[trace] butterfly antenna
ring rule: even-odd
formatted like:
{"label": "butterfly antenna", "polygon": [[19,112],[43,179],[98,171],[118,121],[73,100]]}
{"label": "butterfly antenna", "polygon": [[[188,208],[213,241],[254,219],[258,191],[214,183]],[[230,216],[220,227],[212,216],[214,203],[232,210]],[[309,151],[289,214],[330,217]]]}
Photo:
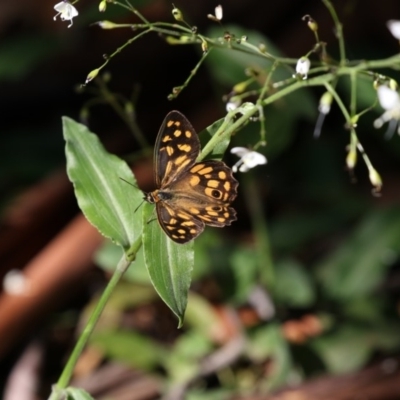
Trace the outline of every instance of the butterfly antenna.
{"label": "butterfly antenna", "polygon": [[136,213],[138,209],[142,206],[145,200],[143,199],[141,203],[138,205],[134,211],[134,213]]}
{"label": "butterfly antenna", "polygon": [[119,179],[120,179],[131,186],[132,186],[140,190],[138,186],[128,181],[123,178],[119,177]]}
{"label": "butterfly antenna", "polygon": [[[140,190],[138,186],[128,181],[123,178],[119,177],[119,179],[120,179],[131,186],[132,186]],[[144,198],[143,201],[138,205],[134,211],[134,215],[137,211],[142,205],[145,200]]]}

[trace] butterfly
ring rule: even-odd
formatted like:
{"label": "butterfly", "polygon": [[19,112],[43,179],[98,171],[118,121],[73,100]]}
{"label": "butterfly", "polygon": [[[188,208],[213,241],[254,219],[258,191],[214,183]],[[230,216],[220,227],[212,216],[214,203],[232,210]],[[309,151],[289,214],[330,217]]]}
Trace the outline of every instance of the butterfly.
{"label": "butterfly", "polygon": [[156,205],[157,218],[160,225],[167,236],[177,243],[183,244],[192,240],[202,233],[206,225],[217,227],[223,227],[230,224],[236,220],[236,211],[230,205],[237,195],[238,183],[232,174],[232,170],[222,161],[211,160],[196,162],[200,152],[200,142],[196,132],[186,117],[178,111],[171,111],[165,118],[161,126],[155,143],[154,156],[155,163],[154,174],[157,189],[144,195],[145,200]]}

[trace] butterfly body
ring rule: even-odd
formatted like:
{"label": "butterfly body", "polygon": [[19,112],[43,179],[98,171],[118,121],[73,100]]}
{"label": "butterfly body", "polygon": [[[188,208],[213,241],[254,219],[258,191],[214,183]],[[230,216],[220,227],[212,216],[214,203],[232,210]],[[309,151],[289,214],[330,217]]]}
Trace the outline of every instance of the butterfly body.
{"label": "butterfly body", "polygon": [[204,229],[205,225],[221,227],[231,224],[236,218],[236,212],[229,204],[235,199],[238,183],[233,176],[230,168],[220,161],[210,160],[195,163],[200,151],[200,143],[197,134],[185,116],[177,111],[171,111],[164,120],[157,137],[154,156],[155,160],[155,178],[157,189],[145,195],[145,200],[156,204],[157,218],[164,232],[173,240],[178,243],[185,243],[197,237]]}

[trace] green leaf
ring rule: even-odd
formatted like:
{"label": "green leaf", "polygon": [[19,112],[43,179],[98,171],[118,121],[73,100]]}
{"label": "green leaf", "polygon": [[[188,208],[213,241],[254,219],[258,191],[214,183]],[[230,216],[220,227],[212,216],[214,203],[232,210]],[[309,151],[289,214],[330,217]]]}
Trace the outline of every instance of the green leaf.
{"label": "green leaf", "polygon": [[276,278],[275,283],[274,294],[277,300],[290,306],[295,307],[305,307],[312,306],[315,299],[315,291],[309,275],[301,264],[292,259],[288,259],[279,262],[276,264],[275,269]]}
{"label": "green leaf", "polygon": [[144,336],[132,331],[115,330],[99,331],[95,330],[91,339],[90,338],[90,343],[100,348],[105,352],[107,356],[124,363],[135,368],[139,368],[149,370],[160,364],[166,355],[166,351],[154,341]]}
{"label": "green leaf", "polygon": [[194,250],[193,241],[182,245],[174,242],[165,235],[157,221],[155,221],[155,212],[154,205],[147,203],[143,205],[143,245],[145,262],[152,282],[157,292],[163,300],[177,316],[179,320],[179,327],[181,327],[187,303],[187,298],[191,280],[191,274],[194,263]]}
{"label": "green leaf", "polygon": [[78,203],[82,211],[91,224],[95,226],[102,234],[127,250],[130,246],[142,233],[140,214],[135,214],[135,210],[142,200],[143,195],[139,189],[132,187],[120,179],[121,178],[135,185],[135,181],[131,171],[124,161],[106,151],[96,135],[92,134],[84,125],[80,124],[69,118],[63,117],[63,124],[64,136],[66,143],[67,171],[69,178],[73,184]]}
{"label": "green leaf", "polygon": [[31,71],[46,59],[50,58],[59,47],[61,42],[47,33],[37,35],[33,34],[16,36],[7,40],[3,40],[0,49],[0,81],[15,81],[23,79]]}
{"label": "green leaf", "polygon": [[367,216],[357,229],[336,252],[318,266],[318,276],[322,283],[326,294],[334,298],[347,301],[351,299],[368,295],[377,288],[384,278],[387,270],[400,252],[400,208],[396,207],[377,211]]}
{"label": "green leaf", "polygon": [[290,353],[288,345],[282,334],[281,326],[275,323],[272,323],[267,326],[263,326],[250,333],[248,345],[248,354],[252,361],[257,363],[272,359],[272,367],[268,374],[268,378],[266,382],[266,389],[272,389],[278,387],[287,382],[288,377],[293,367]]}
{"label": "green leaf", "polygon": [[[221,118],[210,125],[199,133],[199,137],[202,149],[210,139],[210,137],[214,136],[224,121],[224,118]],[[222,141],[217,144],[213,149],[211,153],[205,159],[216,159],[221,160],[230,142],[230,138],[228,137]]]}
{"label": "green leaf", "polygon": [[368,360],[372,353],[373,349],[370,333],[363,328],[348,326],[344,326],[340,330],[316,339],[310,343],[311,346],[325,363],[329,371],[336,374],[348,373],[356,370],[363,366]]}

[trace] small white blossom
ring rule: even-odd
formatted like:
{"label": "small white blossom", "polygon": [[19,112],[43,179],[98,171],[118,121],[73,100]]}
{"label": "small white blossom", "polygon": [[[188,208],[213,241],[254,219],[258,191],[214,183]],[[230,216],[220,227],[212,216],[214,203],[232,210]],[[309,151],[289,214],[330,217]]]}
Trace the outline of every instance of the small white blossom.
{"label": "small white blossom", "polygon": [[387,27],[391,33],[396,39],[400,40],[400,20],[388,20],[386,26],[387,24]]}
{"label": "small white blossom", "polygon": [[252,168],[258,165],[266,164],[267,160],[264,155],[255,151],[250,150],[244,147],[235,147],[231,149],[231,153],[237,155],[240,159],[232,168],[233,172],[237,172],[239,167],[239,172],[246,172]]}
{"label": "small white blossom", "polygon": [[231,97],[227,103],[226,104],[226,111],[229,112],[234,110],[238,108],[241,104],[241,99],[236,97]]}
{"label": "small white blossom", "polygon": [[211,20],[215,22],[221,23],[220,22],[223,17],[223,9],[221,5],[218,5],[215,9],[215,15],[211,14],[208,14],[207,17]]}
{"label": "small white blossom", "polygon": [[215,17],[220,21],[222,20],[223,16],[223,9],[221,5],[218,5],[215,9]]}
{"label": "small white blossom", "polygon": [[[377,93],[379,102],[381,106],[385,111],[379,118],[374,121],[374,127],[378,129],[382,127],[384,123],[389,122],[389,126],[385,137],[390,138],[398,126],[400,118],[400,97],[398,92],[392,89],[385,85],[380,85],[377,89]],[[400,128],[396,131],[400,134]]]}
{"label": "small white blossom", "polygon": [[293,77],[299,76],[303,78],[303,80],[307,79],[308,74],[310,67],[310,60],[306,57],[301,57],[298,61],[296,65],[296,75],[293,75]]}
{"label": "small white blossom", "polygon": [[55,15],[53,19],[56,20],[59,15],[62,21],[67,21],[65,20],[71,21],[70,25],[68,25],[68,28],[72,26],[73,25],[73,21],[72,21],[74,17],[78,16],[78,12],[76,8],[71,4],[67,1],[65,0],[55,5],[54,8],[58,13]]}

